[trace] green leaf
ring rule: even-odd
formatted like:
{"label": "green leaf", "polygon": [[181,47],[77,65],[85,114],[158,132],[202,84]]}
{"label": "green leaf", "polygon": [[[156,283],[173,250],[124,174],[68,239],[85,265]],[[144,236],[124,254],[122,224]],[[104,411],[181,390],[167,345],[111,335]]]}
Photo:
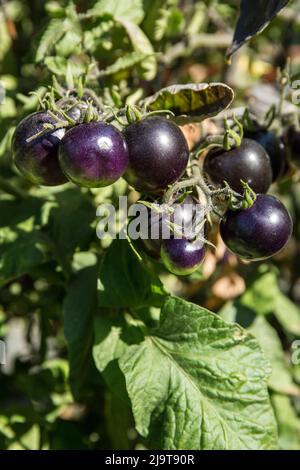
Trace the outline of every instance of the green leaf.
{"label": "green leaf", "polygon": [[51,20],[41,38],[36,54],[35,60],[38,62],[42,61],[49,53],[57,41],[58,42],[65,33],[65,21],[58,19]]}
{"label": "green leaf", "polygon": [[277,422],[278,426],[279,438],[279,445],[282,450],[300,450],[300,420],[297,416],[297,414],[291,403],[290,398],[282,395],[276,394],[272,394],[271,399]]}
{"label": "green leaf", "polygon": [[111,75],[128,70],[137,65],[149,59],[149,55],[145,54],[141,52],[132,52],[127,54],[126,54],[118,59],[111,65],[107,67],[99,72],[99,76],[107,76]]}
{"label": "green leaf", "polygon": [[224,322],[221,318],[207,310],[178,298],[168,297],[165,302],[161,312],[161,326],[147,337],[143,343],[129,347],[126,353],[119,359],[120,367],[125,375],[128,393],[131,399],[137,430],[143,436],[149,436],[158,448],[167,449],[271,449],[276,447],[276,427],[267,392],[267,380],[270,373],[270,368],[256,340],[237,325]]}
{"label": "green leaf", "polygon": [[78,246],[85,245],[94,235],[94,231],[91,226],[95,219],[95,209],[91,201],[88,196],[84,195],[76,188],[71,188],[55,194],[55,202],[52,206],[49,216],[48,230],[51,237],[57,246],[61,254],[65,256],[73,253]]}
{"label": "green leaf", "polygon": [[44,61],[45,66],[54,74],[60,76],[65,76],[67,73],[69,67],[74,77],[78,77],[84,74],[86,70],[83,64],[79,62],[71,61],[64,57],[56,56],[47,56]]}
{"label": "green leaf", "polygon": [[142,323],[134,319],[130,316],[119,313],[116,315],[105,310],[101,310],[100,314],[96,316],[94,324],[95,337],[93,351],[93,356],[97,367],[100,372],[103,372],[111,362],[121,357],[126,351],[129,345],[139,343],[144,339],[141,330]]}
{"label": "green leaf", "polygon": [[149,111],[155,111],[164,109],[172,111],[176,115],[176,120],[179,124],[183,124],[191,122],[197,122],[216,115],[221,111],[227,108],[231,103],[234,97],[233,90],[227,85],[220,83],[199,83],[197,84],[173,85],[160,90],[155,94],[144,101]]}
{"label": "green leaf", "polygon": [[259,315],[266,315],[272,313],[275,308],[275,303],[278,295],[281,294],[278,285],[278,273],[273,269],[270,270],[266,265],[262,265],[257,272],[256,276],[248,286],[245,292],[239,300],[240,303],[256,312]]}
{"label": "green leaf", "polygon": [[153,37],[154,32],[154,38],[156,41],[160,41],[164,38],[171,38],[177,35],[181,32],[184,25],[184,16],[182,12],[177,8],[173,6],[169,5],[166,9],[159,8],[159,14],[160,16],[156,18],[156,20],[153,33],[150,37]]}
{"label": "green leaf", "polygon": [[299,307],[295,304],[287,297],[282,294],[278,294],[275,300],[275,304],[274,313],[277,319],[288,334],[291,334],[296,336],[300,336],[300,312]]}
{"label": "green leaf", "polygon": [[127,20],[119,19],[119,21],[124,27],[133,45],[134,51],[148,55],[148,57],[140,63],[143,70],[143,77],[147,80],[152,80],[156,76],[157,70],[157,66],[156,59],[154,56],[154,50],[151,43],[140,27],[133,23]]}
{"label": "green leaf", "polygon": [[130,431],[134,426],[132,415],[130,411],[130,407],[126,406],[116,395],[111,393],[107,393],[106,396],[105,409],[105,413],[108,432],[111,440],[112,445],[112,449],[121,450],[132,450],[132,443],[130,442],[129,435]]}
{"label": "green leaf", "polygon": [[299,336],[300,334],[300,310],[292,301],[281,292],[278,283],[278,273],[276,269],[271,269],[265,265],[261,265],[256,273],[256,276],[248,286],[244,294],[239,298],[238,303],[259,315],[267,315],[271,314],[275,315],[277,319],[288,334]]}
{"label": "green leaf", "polygon": [[103,315],[98,315],[95,320],[95,341],[93,351],[93,355],[96,366],[100,372],[103,372],[110,363],[122,356],[126,350],[127,346],[124,340],[121,338],[122,334],[122,320],[113,323]]}
{"label": "green leaf", "polygon": [[128,20],[138,25],[142,20],[144,15],[143,8],[143,0],[110,0],[109,2],[106,0],[101,0],[97,2],[92,8],[87,11],[87,15],[91,17],[100,16],[108,14],[112,15],[115,19],[123,19]]}
{"label": "green leaf", "polygon": [[96,279],[97,281],[97,265],[92,265],[78,271],[70,281],[63,304],[64,330],[65,335],[68,345],[70,369],[70,381],[73,393],[76,398],[81,397],[85,387],[91,387],[93,383],[93,371],[94,367],[92,359],[93,329],[93,318],[97,308]]}
{"label": "green leaf", "polygon": [[1,253],[0,262],[0,286],[24,274],[29,272],[35,267],[46,261],[49,257],[49,248],[50,246],[47,238],[43,233],[33,229],[29,231],[18,228],[14,229],[0,229],[0,249]]}
{"label": "green leaf", "polygon": [[261,346],[272,365],[272,373],[269,380],[269,387],[273,390],[279,393],[300,396],[300,389],[293,381],[291,370],[289,366],[281,345],[280,340],[275,330],[267,321],[264,317],[258,316],[249,329],[249,330],[255,337]]}
{"label": "green leaf", "polygon": [[82,39],[80,34],[78,32],[74,31],[67,31],[65,35],[63,36],[59,42],[57,42],[55,48],[57,55],[65,57],[69,56],[76,51],[79,52],[79,48],[78,47],[80,44]]}
{"label": "green leaf", "polygon": [[143,29],[147,35],[151,40],[154,40],[156,35],[157,25],[158,22],[166,10],[166,6],[169,0],[144,0],[145,17],[142,25]]}
{"label": "green leaf", "polygon": [[141,308],[148,305],[160,305],[166,293],[158,277],[146,267],[145,262],[139,260],[129,244],[127,240],[114,240],[106,253],[100,268],[98,282],[98,301],[100,306],[105,307],[114,307],[118,308],[122,307]]}
{"label": "green leaf", "polygon": [[11,148],[11,143],[13,134],[14,134],[15,129],[14,125],[13,127],[8,128],[6,133],[5,133],[3,138],[0,143],[0,157],[1,157],[7,153],[10,152]]}
{"label": "green leaf", "polygon": [[95,318],[94,325],[94,336],[93,357],[97,368],[100,372],[113,393],[125,404],[130,405],[130,403],[126,389],[125,380],[117,361],[126,351],[129,345],[140,343],[143,339],[143,335],[141,329],[142,323],[135,320],[127,314],[118,313],[108,310],[102,309]]}
{"label": "green leaf", "polygon": [[3,103],[1,103],[0,110],[0,120],[5,119],[12,118],[17,116],[17,110],[15,102],[11,97],[6,96],[4,99]]}

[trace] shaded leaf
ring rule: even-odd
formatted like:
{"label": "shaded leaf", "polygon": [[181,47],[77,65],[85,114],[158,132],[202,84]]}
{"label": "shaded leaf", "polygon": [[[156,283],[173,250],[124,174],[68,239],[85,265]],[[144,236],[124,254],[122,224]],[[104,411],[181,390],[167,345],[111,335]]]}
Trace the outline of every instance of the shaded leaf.
{"label": "shaded leaf", "polygon": [[70,381],[73,393],[77,399],[81,397],[83,392],[84,388],[91,388],[93,384],[93,371],[94,367],[92,359],[93,331],[93,317],[97,308],[96,279],[97,281],[97,264],[79,270],[73,277],[68,285],[67,292],[63,302],[64,332],[68,345],[70,369]]}
{"label": "shaded leaf", "polygon": [[33,230],[29,232],[18,228],[14,230],[4,229],[0,231],[0,248],[1,252],[0,263],[0,285],[4,285],[5,283],[31,271],[35,267],[46,261],[50,256],[49,251],[50,245],[48,240],[43,233]]}
{"label": "shaded leaf", "polygon": [[154,111],[164,109],[172,111],[176,117],[176,121],[180,124],[185,124],[191,122],[197,122],[216,115],[221,111],[227,108],[231,103],[234,97],[233,90],[225,84],[219,83],[200,83],[198,84],[174,85],[161,89],[155,94],[144,101],[149,111]]}
{"label": "shaded leaf", "polygon": [[94,231],[91,226],[95,218],[95,209],[91,201],[87,196],[82,194],[77,188],[67,189],[55,195],[55,202],[50,209],[48,228],[49,233],[56,244],[60,252],[65,256],[74,252],[77,247],[86,244],[94,235]]}
{"label": "shaded leaf", "polygon": [[141,324],[133,322],[131,317],[129,318],[119,312],[115,314],[109,310],[101,309],[94,322],[94,336],[93,357],[97,368],[101,373],[104,379],[112,391],[127,407],[130,403],[126,389],[125,380],[117,361],[126,351],[129,345],[140,343],[143,339],[143,335],[141,329]]}
{"label": "shaded leaf", "polygon": [[130,412],[130,407],[125,405],[115,394],[109,393],[106,396],[105,408],[106,422],[108,431],[111,441],[112,445],[112,449],[121,450],[131,450],[132,446],[132,443],[129,438],[129,434],[130,430],[134,428],[134,425],[131,410]]}
{"label": "shaded leaf", "polygon": [[237,24],[235,29],[233,41],[227,52],[227,56],[229,57],[254,36],[262,31],[279,12],[282,8],[286,6],[289,0],[255,0],[255,8],[252,0],[241,0],[240,13]]}
{"label": "shaded leaf", "polygon": [[125,375],[128,393],[132,402],[133,412],[138,432],[145,437],[149,435],[155,446],[164,449],[268,449],[276,447],[276,427],[267,392],[267,379],[270,372],[270,368],[256,340],[237,325],[224,322],[221,318],[207,310],[178,298],[168,297],[165,302],[161,312],[161,324],[143,343],[129,347],[126,353],[119,360],[120,366]]}
{"label": "shaded leaf", "polygon": [[101,307],[125,307],[140,308],[149,305],[160,305],[166,293],[158,277],[145,266],[145,263],[138,259],[129,244],[127,240],[114,240],[105,255],[99,271],[98,286],[98,302]]}

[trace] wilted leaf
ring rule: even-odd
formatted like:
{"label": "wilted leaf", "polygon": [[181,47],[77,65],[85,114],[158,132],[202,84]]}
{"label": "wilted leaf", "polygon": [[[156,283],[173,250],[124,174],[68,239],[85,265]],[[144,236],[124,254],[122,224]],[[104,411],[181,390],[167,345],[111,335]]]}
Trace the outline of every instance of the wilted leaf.
{"label": "wilted leaf", "polygon": [[158,448],[167,449],[269,449],[276,447],[276,427],[267,392],[267,379],[270,372],[270,368],[256,340],[237,325],[224,322],[221,318],[207,310],[178,298],[169,297],[162,308],[160,328],[156,329],[139,345],[130,346],[125,354],[119,360],[120,366],[126,378],[127,389],[131,400],[137,429],[141,435],[150,437]]}
{"label": "wilted leaf", "polygon": [[255,0],[255,6],[253,0],[241,0],[240,13],[236,27],[232,44],[227,52],[227,56],[229,57],[254,36],[262,31],[278,13],[288,2],[290,0]]}
{"label": "wilted leaf", "polygon": [[176,117],[176,121],[180,124],[186,124],[190,122],[197,122],[216,115],[230,105],[234,96],[233,90],[227,85],[220,83],[201,83],[197,84],[174,85],[161,89],[154,95],[146,99],[144,103],[149,111],[154,111],[163,109],[172,111]]}

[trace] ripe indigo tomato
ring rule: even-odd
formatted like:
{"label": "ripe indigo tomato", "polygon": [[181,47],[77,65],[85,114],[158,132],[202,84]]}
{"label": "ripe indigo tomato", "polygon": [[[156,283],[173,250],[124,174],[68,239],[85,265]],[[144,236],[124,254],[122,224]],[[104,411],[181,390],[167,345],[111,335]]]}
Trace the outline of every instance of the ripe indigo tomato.
{"label": "ripe indigo tomato", "polygon": [[251,207],[247,209],[234,211],[229,209],[220,223],[220,230],[221,236],[224,242],[231,251],[243,259],[252,260],[260,260],[265,259],[279,252],[286,244],[290,237],[292,232],[293,224],[289,213],[283,204],[276,198],[270,195],[259,194]]}
{"label": "ripe indigo tomato", "polygon": [[174,203],[168,212],[166,208],[164,213],[158,213],[157,211],[149,209],[148,224],[148,238],[140,238],[141,246],[147,254],[156,259],[160,259],[160,252],[162,241],[165,238],[171,237],[174,230],[177,235],[192,239],[195,235],[195,231],[203,220],[203,208],[199,205],[197,205],[195,201],[191,196],[187,196],[182,203]]}
{"label": "ripe indigo tomato", "polygon": [[136,189],[140,191],[151,192],[160,192],[176,181],[183,173],[188,162],[189,154],[188,146],[185,138],[179,127],[173,122],[167,119],[159,117],[149,117],[128,126],[124,132],[129,152],[129,165],[125,175],[126,180]]}
{"label": "ripe indigo tomato", "polygon": [[247,183],[256,193],[266,193],[270,186],[272,181],[272,169],[269,156],[261,145],[253,140],[245,138],[239,147],[235,147],[228,151],[221,149],[212,149],[207,155],[205,159],[203,168],[204,172],[212,183],[219,186],[224,186],[224,180],[228,183],[232,189],[240,193],[244,192],[241,180]]}
{"label": "ripe indigo tomato", "polygon": [[161,257],[164,264],[169,271],[177,275],[186,275],[190,274],[199,268],[205,257],[205,248],[201,240],[190,241],[184,238],[180,239],[172,238],[174,239],[163,240],[161,250]]}
{"label": "ripe indigo tomato", "polygon": [[61,129],[54,131],[50,131],[28,142],[26,140],[44,130],[43,124],[56,124],[55,119],[49,116],[46,112],[42,111],[31,114],[22,120],[17,127],[14,134],[12,144],[12,153],[15,164],[22,174],[33,183],[48,186],[53,186],[65,183],[67,180],[60,167],[58,159],[58,150],[60,141],[65,133],[65,129]]}
{"label": "ripe indigo tomato", "polygon": [[260,129],[252,132],[247,130],[245,133],[245,137],[254,140],[260,144],[265,150],[269,156],[271,163],[273,176],[272,179],[273,182],[280,178],[283,175],[286,164],[286,157],[285,146],[282,140],[277,137],[273,132],[264,129]]}
{"label": "ripe indigo tomato", "polygon": [[75,183],[81,186],[90,187],[103,187],[112,184],[123,175],[128,163],[128,152],[125,140],[121,132],[113,126],[102,122],[93,122],[88,124],[81,124],[72,128],[66,133],[61,142],[59,154],[59,159],[62,169],[68,178]]}

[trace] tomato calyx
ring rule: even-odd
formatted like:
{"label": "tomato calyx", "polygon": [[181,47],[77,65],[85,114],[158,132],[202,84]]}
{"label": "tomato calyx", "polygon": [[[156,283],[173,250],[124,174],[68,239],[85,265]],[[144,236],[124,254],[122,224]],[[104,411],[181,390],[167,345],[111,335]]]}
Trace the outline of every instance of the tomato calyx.
{"label": "tomato calyx", "polygon": [[223,148],[227,151],[240,146],[242,142],[244,134],[243,124],[237,119],[235,115],[234,114],[233,119],[234,122],[237,127],[237,131],[236,131],[231,127],[230,126],[227,118],[224,119],[224,131],[225,129],[223,140]]}

